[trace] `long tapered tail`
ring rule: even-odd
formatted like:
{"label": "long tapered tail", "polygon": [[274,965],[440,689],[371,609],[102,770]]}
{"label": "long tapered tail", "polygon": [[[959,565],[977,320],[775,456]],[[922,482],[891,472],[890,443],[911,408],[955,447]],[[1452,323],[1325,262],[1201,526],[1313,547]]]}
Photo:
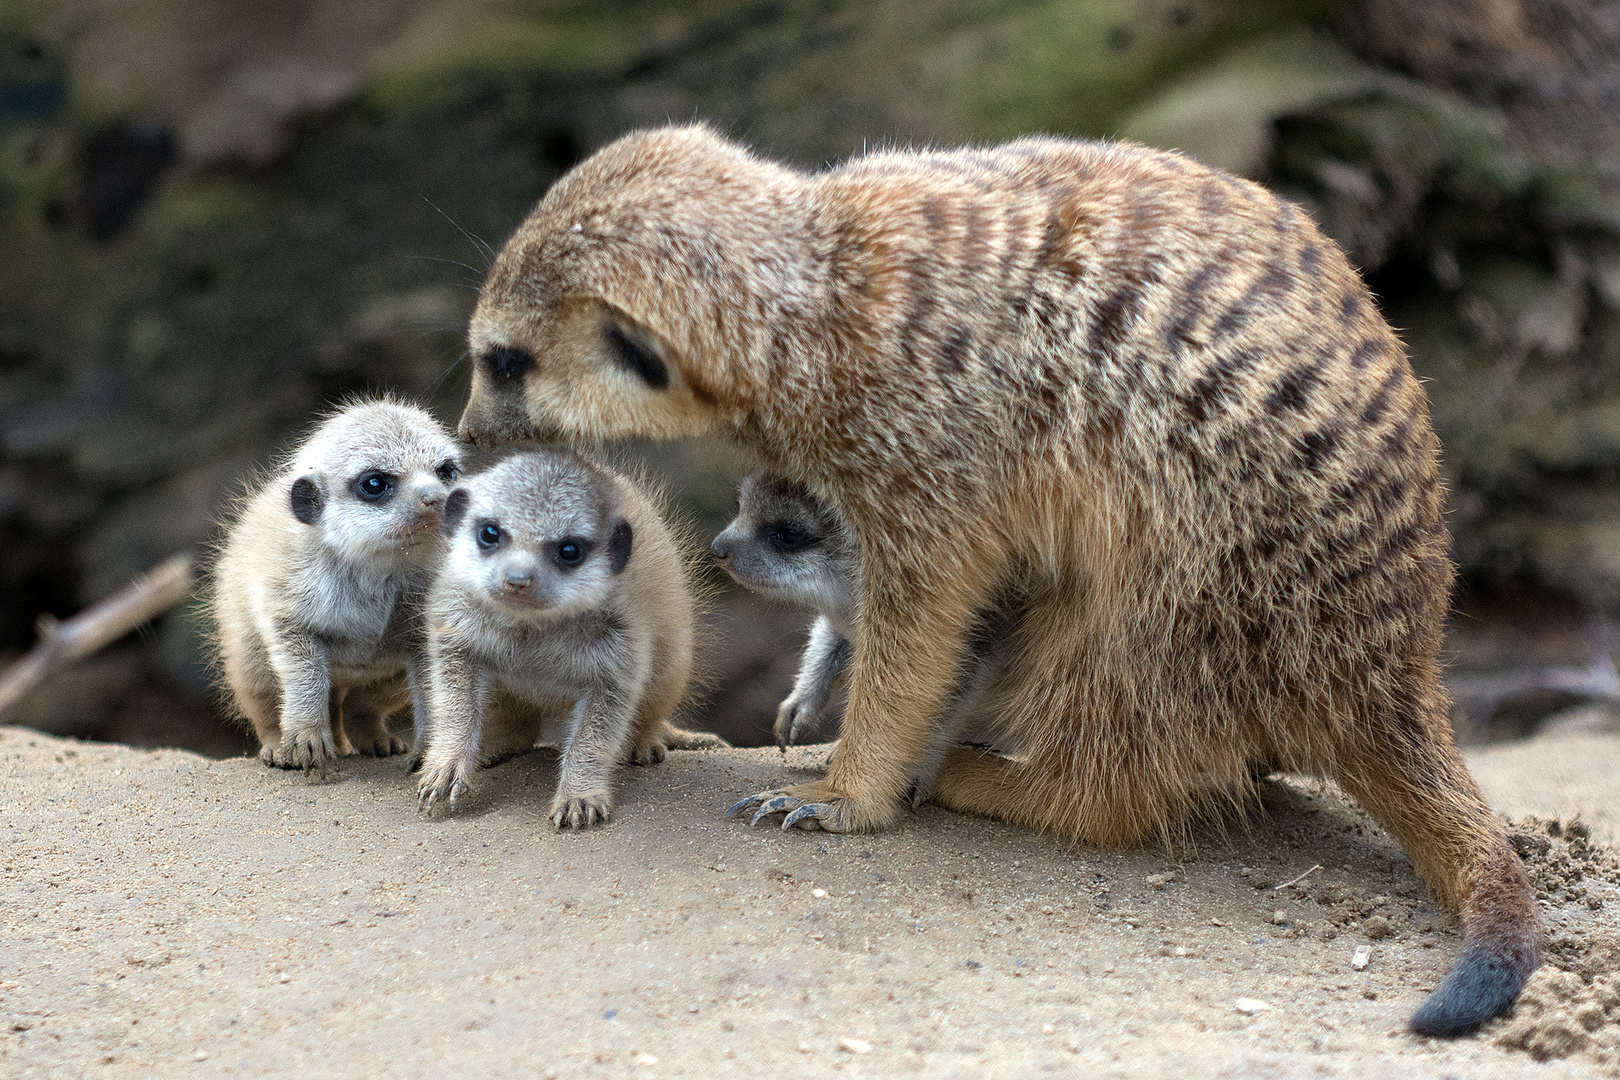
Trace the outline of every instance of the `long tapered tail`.
{"label": "long tapered tail", "polygon": [[1541,932],[1533,893],[1523,864],[1497,828],[1500,840],[1491,846],[1487,862],[1475,873],[1462,907],[1465,930],[1464,951],[1439,986],[1410,1018],[1411,1030],[1426,1035],[1453,1037],[1470,1033],[1484,1023],[1508,1011],[1539,962]]}
{"label": "long tapered tail", "polygon": [[1452,967],[1441,984],[1409,1019],[1411,1031],[1426,1035],[1452,1037],[1468,1034],[1484,1023],[1510,1010],[1517,996],[1538,964],[1537,949],[1524,944],[1495,941],[1475,941],[1466,945],[1463,955]]}

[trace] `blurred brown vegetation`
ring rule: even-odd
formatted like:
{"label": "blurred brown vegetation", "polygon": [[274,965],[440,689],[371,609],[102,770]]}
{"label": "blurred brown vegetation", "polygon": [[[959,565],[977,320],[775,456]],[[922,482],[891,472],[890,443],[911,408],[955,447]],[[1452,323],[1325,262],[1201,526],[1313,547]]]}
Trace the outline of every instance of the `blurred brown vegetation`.
{"label": "blurred brown vegetation", "polygon": [[[15,0],[0,9],[0,542],[0,653],[28,647],[37,613],[71,614],[177,549],[203,548],[242,481],[327,404],[351,391],[395,387],[454,419],[466,386],[460,334],[486,261],[478,239],[497,245],[560,171],[630,127],[701,117],[770,154],[812,169],[876,143],[995,141],[1031,131],[1132,138],[1181,149],[1266,182],[1304,203],[1363,269],[1426,380],[1445,449],[1463,591],[1456,646],[1464,664],[1585,660],[1578,614],[1620,609],[1620,3],[1555,0],[1319,0],[965,0],[669,3],[556,0]],[[235,752],[242,741],[218,723],[201,664],[199,619],[182,611],[81,668],[14,718],[62,733]],[[791,674],[804,619],[719,590],[709,637],[707,703],[694,718],[745,742],[760,739]],[[618,450],[666,483],[675,509],[706,540],[727,518],[738,464],[710,447]]]}

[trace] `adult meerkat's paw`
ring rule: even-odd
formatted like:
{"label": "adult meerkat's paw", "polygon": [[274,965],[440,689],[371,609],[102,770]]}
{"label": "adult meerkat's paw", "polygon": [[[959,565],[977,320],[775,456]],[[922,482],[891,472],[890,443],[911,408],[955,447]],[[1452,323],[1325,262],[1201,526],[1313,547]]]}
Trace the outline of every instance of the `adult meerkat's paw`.
{"label": "adult meerkat's paw", "polygon": [[424,766],[421,774],[419,790],[419,811],[428,812],[438,803],[448,803],[453,806],[457,800],[470,790],[470,772],[462,762],[458,761],[452,763]]}
{"label": "adult meerkat's paw", "polygon": [[291,769],[298,767],[292,762],[291,758],[280,745],[262,744],[257,758],[268,767]]}
{"label": "adult meerkat's paw", "polygon": [[783,789],[762,792],[740,801],[727,810],[727,816],[736,816],[749,810],[755,810],[749,824],[757,825],[765,818],[778,813],[786,814],[781,827],[846,833],[869,831],[883,826],[892,815],[892,810],[875,812],[860,801],[836,792],[823,780]]}
{"label": "adult meerkat's paw", "polygon": [[557,828],[584,828],[607,823],[611,814],[611,798],[607,792],[582,795],[566,795],[559,793],[553,801],[551,819]]}
{"label": "adult meerkat's paw", "polygon": [[336,761],[338,754],[332,731],[313,728],[307,730],[285,733],[280,755],[285,759],[281,767],[302,769],[306,771],[317,771]]}

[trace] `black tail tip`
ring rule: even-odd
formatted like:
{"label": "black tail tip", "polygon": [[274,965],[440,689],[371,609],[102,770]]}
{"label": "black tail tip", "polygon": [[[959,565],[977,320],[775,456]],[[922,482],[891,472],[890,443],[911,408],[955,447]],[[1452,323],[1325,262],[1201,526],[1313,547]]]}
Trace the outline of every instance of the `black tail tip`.
{"label": "black tail tip", "polygon": [[1414,1033],[1440,1037],[1457,1037],[1471,1033],[1484,1023],[1508,1012],[1537,964],[1533,952],[1500,951],[1474,946],[1469,948],[1450,970],[1441,984],[1412,1016],[1408,1024]]}

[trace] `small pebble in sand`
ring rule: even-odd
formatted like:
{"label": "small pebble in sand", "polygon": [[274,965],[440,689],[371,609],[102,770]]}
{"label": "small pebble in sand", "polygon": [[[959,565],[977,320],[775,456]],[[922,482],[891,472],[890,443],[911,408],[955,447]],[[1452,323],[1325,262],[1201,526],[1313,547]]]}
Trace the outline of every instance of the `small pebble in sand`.
{"label": "small pebble in sand", "polygon": [[1174,880],[1176,876],[1174,872],[1167,872],[1149,875],[1144,879],[1147,885],[1156,890],[1164,890],[1168,884]]}
{"label": "small pebble in sand", "polygon": [[1362,929],[1367,937],[1374,940],[1379,940],[1390,936],[1394,931],[1394,926],[1388,918],[1380,915],[1374,915],[1364,921]]}
{"label": "small pebble in sand", "polygon": [[873,1049],[872,1044],[863,1040],[845,1037],[841,1039],[839,1045],[841,1051],[859,1055],[870,1053]]}
{"label": "small pebble in sand", "polygon": [[194,1053],[194,1060],[199,1061],[203,1061],[208,1060],[211,1056],[210,1051],[199,1049]]}
{"label": "small pebble in sand", "polygon": [[1351,961],[1351,965],[1354,970],[1365,970],[1370,962],[1371,950],[1370,946],[1363,945],[1356,948]]}
{"label": "small pebble in sand", "polygon": [[826,890],[821,888],[815,888],[811,890],[811,895],[816,898],[825,898],[828,894]]}
{"label": "small pebble in sand", "polygon": [[1286,925],[1288,921],[1287,912],[1283,909],[1275,909],[1270,920],[1273,925]]}
{"label": "small pebble in sand", "polygon": [[1244,1015],[1252,1016],[1274,1008],[1268,1003],[1258,999],[1246,997],[1241,997],[1234,1000],[1233,1005],[1236,1011]]}
{"label": "small pebble in sand", "polygon": [[658,1064],[659,1060],[657,1057],[649,1053],[642,1053],[634,1058],[634,1064],[644,1066],[650,1066]]}

